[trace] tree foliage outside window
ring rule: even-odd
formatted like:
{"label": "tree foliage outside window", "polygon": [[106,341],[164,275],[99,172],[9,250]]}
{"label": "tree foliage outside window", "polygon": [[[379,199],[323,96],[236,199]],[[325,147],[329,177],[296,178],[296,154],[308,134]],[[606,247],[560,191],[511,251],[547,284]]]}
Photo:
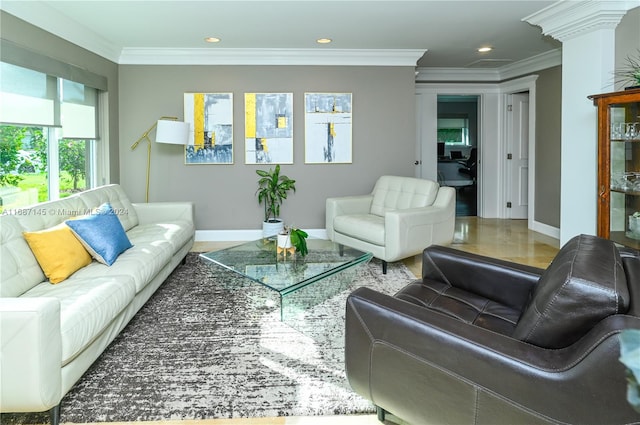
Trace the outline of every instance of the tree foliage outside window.
{"label": "tree foliage outside window", "polygon": [[24,138],[26,131],[26,127],[0,126],[0,186],[18,186],[19,182],[24,178],[16,173],[23,162],[20,154]]}
{"label": "tree foliage outside window", "polygon": [[59,144],[60,169],[68,173],[72,181],[73,192],[78,191],[80,181],[84,180],[86,171],[86,142],[77,140],[64,140]]}
{"label": "tree foliage outside window", "polygon": [[[18,187],[22,189],[37,187],[39,194],[39,201],[48,200],[47,191],[48,155],[49,146],[45,136],[46,130],[41,127],[33,127],[0,125],[0,187]],[[60,189],[62,198],[74,192],[85,189],[87,140],[80,140],[62,139],[58,145]]]}
{"label": "tree foliage outside window", "polygon": [[442,129],[438,129],[438,140],[446,143],[447,144],[466,144],[462,134],[464,133],[462,128],[444,128]]}

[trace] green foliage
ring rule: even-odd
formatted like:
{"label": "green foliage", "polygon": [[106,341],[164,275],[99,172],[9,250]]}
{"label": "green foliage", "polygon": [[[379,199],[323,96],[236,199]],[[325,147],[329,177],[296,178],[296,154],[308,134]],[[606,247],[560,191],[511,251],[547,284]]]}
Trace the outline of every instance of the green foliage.
{"label": "green foliage", "polygon": [[308,252],[307,244],[306,243],[306,239],[308,236],[307,232],[296,228],[289,229],[291,244],[296,248],[296,252],[300,254],[301,256],[305,256]]}
{"label": "green foliage", "polygon": [[37,160],[38,165],[35,171],[44,173],[47,172],[48,158],[48,147],[46,139],[45,140],[43,129],[40,127],[29,127],[28,130],[30,135],[30,139],[32,144],[32,148],[34,151],[34,159]]}
{"label": "green foliage", "polygon": [[614,75],[620,79],[620,83],[624,86],[640,86],[640,48],[637,52],[637,57],[627,56],[626,59],[625,67],[614,72]]}
{"label": "green foliage", "polygon": [[0,126],[0,186],[17,186],[22,179],[21,176],[15,173],[23,161],[19,155],[19,152],[22,148],[22,142],[26,133],[26,128],[22,127],[8,126]]}
{"label": "green foliage", "polygon": [[74,191],[78,191],[78,183],[85,177],[86,151],[86,143],[83,141],[64,140],[59,144],[60,167],[61,171],[66,171],[71,177]]}
{"label": "green foliage", "polygon": [[283,200],[287,198],[287,193],[291,190],[296,191],[295,180],[291,179],[285,175],[280,175],[280,165],[278,164],[275,168],[268,171],[260,170],[255,171],[260,177],[258,181],[258,188],[256,192],[259,204],[264,204],[264,222],[276,221],[280,214],[280,210]]}
{"label": "green foliage", "polygon": [[[4,125],[0,125],[0,186],[17,186],[23,189],[37,186],[40,200],[47,200],[47,189],[46,174],[48,170],[48,144],[42,127],[27,127]],[[66,192],[76,192],[84,188],[86,173],[86,140],[61,140],[58,147],[61,187],[67,187]],[[28,183],[22,184],[25,179],[30,181],[37,180],[37,184]]]}
{"label": "green foliage", "polygon": [[632,329],[626,329],[620,333],[620,362],[624,364],[627,368],[627,401],[636,411],[640,413],[640,386],[639,382],[640,378],[640,330]]}

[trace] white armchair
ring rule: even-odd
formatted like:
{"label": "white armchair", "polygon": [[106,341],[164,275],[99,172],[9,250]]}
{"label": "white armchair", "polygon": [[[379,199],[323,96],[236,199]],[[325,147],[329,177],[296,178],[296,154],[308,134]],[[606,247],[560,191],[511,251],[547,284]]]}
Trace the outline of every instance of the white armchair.
{"label": "white armchair", "polygon": [[449,244],[453,238],[455,218],[455,189],[450,187],[440,187],[438,183],[430,180],[395,176],[382,176],[377,181],[372,193],[368,195],[328,198],[326,202],[326,229],[329,239],[339,244],[370,252],[382,261],[383,273],[386,273],[387,263],[395,261],[421,253],[423,249],[432,244]]}

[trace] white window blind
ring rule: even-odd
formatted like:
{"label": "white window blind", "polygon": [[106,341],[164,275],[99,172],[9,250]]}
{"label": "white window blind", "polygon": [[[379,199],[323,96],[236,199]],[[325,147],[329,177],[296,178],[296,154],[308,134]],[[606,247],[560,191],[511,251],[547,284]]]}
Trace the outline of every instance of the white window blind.
{"label": "white window blind", "polygon": [[66,139],[96,139],[96,116],[97,90],[87,87],[82,84],[66,80],[62,80],[62,104],[61,109],[62,137]]}
{"label": "white window blind", "polygon": [[52,126],[60,124],[56,117],[56,78],[47,76],[46,74],[6,63],[0,62],[0,102],[0,122],[7,124],[22,124]]}

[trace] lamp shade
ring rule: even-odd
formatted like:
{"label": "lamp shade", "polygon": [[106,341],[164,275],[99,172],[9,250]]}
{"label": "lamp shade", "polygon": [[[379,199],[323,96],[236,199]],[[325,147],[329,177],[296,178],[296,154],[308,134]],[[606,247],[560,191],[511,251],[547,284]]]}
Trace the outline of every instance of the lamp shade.
{"label": "lamp shade", "polygon": [[176,144],[185,145],[188,140],[189,131],[190,127],[189,123],[179,121],[167,120],[158,120],[156,131],[156,142],[159,143]]}

